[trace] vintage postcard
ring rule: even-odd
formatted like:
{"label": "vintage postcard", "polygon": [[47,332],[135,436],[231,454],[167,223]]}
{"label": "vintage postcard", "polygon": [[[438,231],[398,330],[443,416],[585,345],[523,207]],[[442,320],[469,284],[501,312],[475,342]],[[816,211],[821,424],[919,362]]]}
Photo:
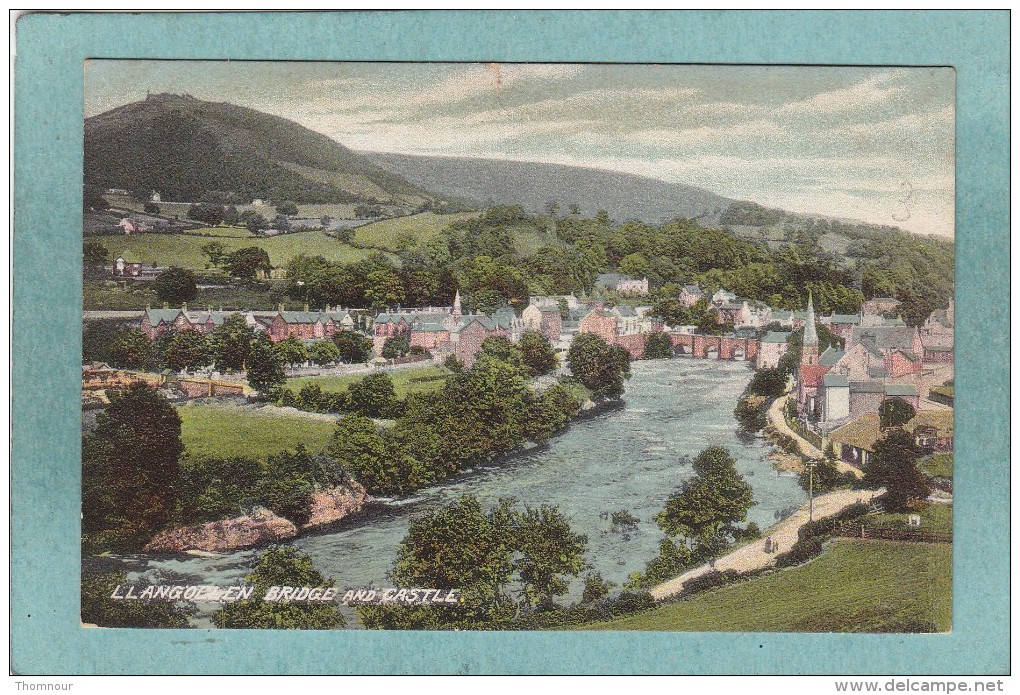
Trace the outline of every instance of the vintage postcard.
{"label": "vintage postcard", "polygon": [[94,60],[84,65],[81,622],[86,627],[443,630],[584,630],[946,633],[952,630],[954,331],[955,71],[951,68]]}

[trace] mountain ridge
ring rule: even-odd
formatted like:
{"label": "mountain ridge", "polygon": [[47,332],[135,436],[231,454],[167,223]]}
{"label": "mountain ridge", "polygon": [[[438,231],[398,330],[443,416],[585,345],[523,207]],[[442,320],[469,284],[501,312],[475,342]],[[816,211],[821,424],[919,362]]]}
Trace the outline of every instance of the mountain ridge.
{"label": "mountain ridge", "polygon": [[85,119],[84,182],[97,187],[159,192],[164,199],[194,202],[214,194],[226,194],[243,203],[255,198],[285,199],[300,202],[390,202],[414,205],[436,198],[432,194],[388,172],[330,138],[290,120],[231,103],[203,101],[187,95],[149,94],[144,101],[133,102]]}
{"label": "mountain ridge", "polygon": [[736,201],[697,187],[673,183],[650,177],[597,168],[519,160],[436,155],[413,155],[383,152],[357,151],[365,158],[418,186],[450,198],[483,207],[494,204],[520,204],[530,213],[542,213],[550,201],[556,201],[565,213],[571,203],[580,205],[580,215],[592,216],[602,208],[618,221],[637,219],[651,223],[662,223],[678,217],[696,219],[705,224],[716,224],[722,212]]}

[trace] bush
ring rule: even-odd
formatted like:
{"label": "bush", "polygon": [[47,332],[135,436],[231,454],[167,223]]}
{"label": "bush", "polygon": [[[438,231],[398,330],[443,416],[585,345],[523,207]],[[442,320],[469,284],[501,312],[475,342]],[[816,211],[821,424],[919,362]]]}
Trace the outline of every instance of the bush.
{"label": "bush", "polygon": [[735,581],[739,579],[741,575],[735,570],[730,569],[720,572],[714,570],[689,580],[684,583],[681,596],[686,597],[718,587]]}
{"label": "bush", "polygon": [[748,541],[757,539],[761,537],[762,533],[758,525],[751,521],[744,529],[737,529],[733,532],[734,540],[739,541],[748,540]]}
{"label": "bush", "polygon": [[823,544],[821,539],[815,536],[806,537],[802,537],[796,542],[790,551],[777,557],[776,562],[776,567],[788,567],[800,564],[820,554],[823,549]]}

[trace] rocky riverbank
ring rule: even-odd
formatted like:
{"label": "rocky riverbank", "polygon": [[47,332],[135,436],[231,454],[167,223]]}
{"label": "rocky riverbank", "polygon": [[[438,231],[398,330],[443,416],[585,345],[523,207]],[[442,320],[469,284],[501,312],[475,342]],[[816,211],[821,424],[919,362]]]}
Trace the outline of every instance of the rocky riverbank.
{"label": "rocky riverbank", "polygon": [[363,487],[355,482],[348,486],[316,491],[311,507],[309,520],[299,528],[291,521],[262,508],[248,515],[196,525],[181,527],[164,531],[158,534],[145,546],[144,551],[152,553],[168,553],[194,551],[222,553],[288,540],[298,536],[300,532],[314,529],[332,524],[358,514],[370,499]]}

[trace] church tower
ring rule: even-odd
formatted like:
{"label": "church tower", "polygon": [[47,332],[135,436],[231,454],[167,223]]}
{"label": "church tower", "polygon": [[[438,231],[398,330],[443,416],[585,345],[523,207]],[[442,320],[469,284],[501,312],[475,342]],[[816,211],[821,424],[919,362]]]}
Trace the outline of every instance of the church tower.
{"label": "church tower", "polygon": [[807,314],[805,322],[801,360],[801,365],[818,365],[818,338],[816,330],[812,297],[809,289],[809,299],[807,309]]}
{"label": "church tower", "polygon": [[459,325],[462,321],[462,311],[461,302],[458,289],[455,294],[455,296],[451,315],[454,325]]}

